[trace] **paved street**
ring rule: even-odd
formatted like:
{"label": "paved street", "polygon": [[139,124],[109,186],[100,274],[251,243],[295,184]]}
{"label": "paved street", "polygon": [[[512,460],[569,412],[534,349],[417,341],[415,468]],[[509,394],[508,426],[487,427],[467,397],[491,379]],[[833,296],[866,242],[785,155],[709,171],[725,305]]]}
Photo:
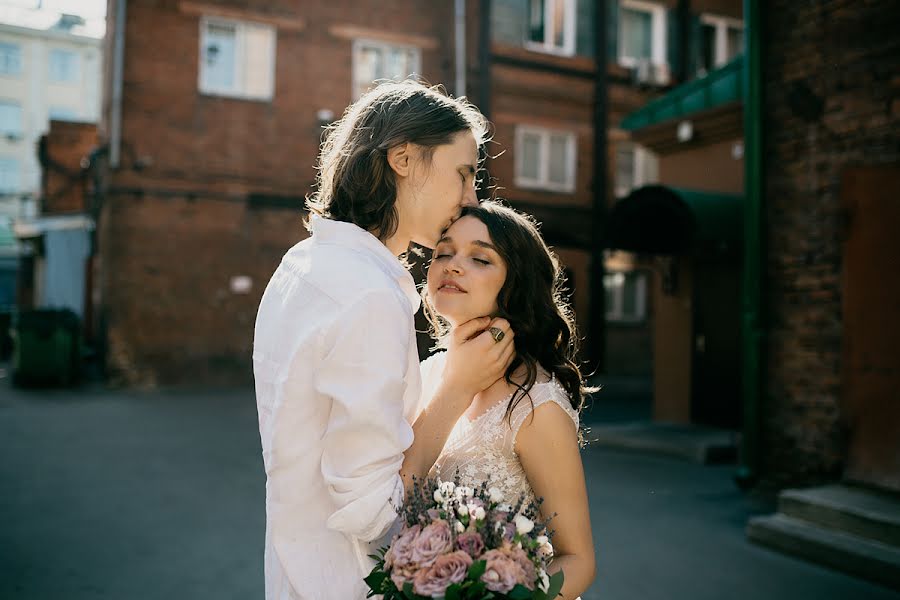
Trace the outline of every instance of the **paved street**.
{"label": "paved street", "polygon": [[[244,390],[158,393],[83,391],[14,390],[0,378],[0,599],[262,599],[262,560],[264,513],[264,485],[252,391]],[[732,467],[705,467],[666,458],[589,447],[585,455],[599,563],[599,578],[583,600],[757,599],[834,598],[898,599],[900,595],[865,582],[749,544],[742,531],[749,515],[767,510],[743,496],[731,482]],[[630,409],[610,404],[595,407],[592,421]]]}

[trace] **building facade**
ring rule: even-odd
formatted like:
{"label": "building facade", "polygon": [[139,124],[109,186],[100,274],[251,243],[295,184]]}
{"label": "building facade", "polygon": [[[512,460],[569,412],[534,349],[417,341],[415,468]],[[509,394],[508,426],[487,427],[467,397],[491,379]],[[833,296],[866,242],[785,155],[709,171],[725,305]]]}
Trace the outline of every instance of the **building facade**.
{"label": "building facade", "polygon": [[41,186],[41,171],[37,150],[38,139],[49,130],[50,119],[97,123],[100,111],[102,57],[101,46],[104,30],[103,21],[87,21],[80,17],[45,11],[9,7],[0,9],[0,194],[36,196]]}

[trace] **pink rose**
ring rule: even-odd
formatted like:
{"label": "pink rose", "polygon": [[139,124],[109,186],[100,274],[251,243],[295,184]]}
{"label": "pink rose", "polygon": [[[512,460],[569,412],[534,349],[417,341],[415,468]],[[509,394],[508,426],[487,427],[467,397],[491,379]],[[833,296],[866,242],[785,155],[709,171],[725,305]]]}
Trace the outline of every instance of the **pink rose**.
{"label": "pink rose", "polygon": [[391,570],[393,566],[404,567],[408,566],[413,563],[412,554],[412,545],[422,528],[417,524],[411,527],[404,526],[394,539],[385,555],[385,570]]}
{"label": "pink rose", "polygon": [[453,584],[463,582],[472,563],[472,559],[466,552],[457,551],[451,553],[438,556],[430,567],[421,569],[416,573],[413,579],[413,590],[417,594],[434,598],[439,598],[444,596],[448,587]]}
{"label": "pink rose", "polygon": [[523,579],[516,581],[533,591],[537,574],[534,564],[529,558],[526,552],[521,548],[515,546],[506,551],[509,557],[521,567],[523,572]]}
{"label": "pink rose", "polygon": [[448,553],[452,550],[451,531],[449,524],[442,520],[437,520],[424,528],[415,539],[412,548],[412,560],[422,567],[430,567],[439,555]]}
{"label": "pink rose", "polygon": [[486,568],[481,578],[489,590],[502,593],[508,592],[518,583],[525,580],[525,573],[522,567],[506,553],[501,550],[488,550],[481,558],[486,561]]}
{"label": "pink rose", "polygon": [[468,531],[458,535],[456,542],[456,548],[459,550],[465,551],[471,558],[477,558],[481,555],[485,547],[482,537],[478,532],[472,531]]}
{"label": "pink rose", "polygon": [[398,590],[402,590],[405,583],[412,582],[416,573],[427,569],[419,569],[415,564],[405,566],[394,566],[390,573],[390,578]]}

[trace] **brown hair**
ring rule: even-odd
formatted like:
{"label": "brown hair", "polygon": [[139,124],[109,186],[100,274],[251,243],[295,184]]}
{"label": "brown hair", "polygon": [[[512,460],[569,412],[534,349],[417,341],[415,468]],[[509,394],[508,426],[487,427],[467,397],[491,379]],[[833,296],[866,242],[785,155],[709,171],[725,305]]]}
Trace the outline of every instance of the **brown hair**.
{"label": "brown hair", "polygon": [[[471,216],[485,224],[492,242],[507,267],[506,279],[497,297],[498,315],[507,320],[515,333],[514,342],[516,355],[505,374],[506,381],[517,388],[506,407],[508,418],[520,400],[526,396],[535,383],[539,365],[555,377],[567,393],[573,409],[580,410],[586,394],[596,390],[585,386],[577,361],[578,341],[573,313],[566,299],[565,279],[557,257],[546,245],[533,218],[494,201],[484,201],[478,206],[464,207],[460,217]],[[425,288],[422,294],[425,314],[432,327],[432,333],[439,343],[450,331],[449,323],[437,314]],[[512,374],[524,364],[526,374],[524,385],[513,381]]]}
{"label": "brown hair", "polygon": [[340,120],[330,126],[321,148],[317,167],[318,172],[315,192],[307,197],[306,206],[311,212],[330,219],[353,223],[370,232],[383,241],[395,233],[398,225],[395,178],[387,159],[388,150],[400,144],[411,142],[426,148],[425,158],[429,161],[435,147],[449,143],[458,132],[471,131],[480,149],[488,138],[488,124],[482,113],[464,98],[450,98],[440,85],[429,87],[412,78],[399,82],[385,82],[370,90],[348,108]]}

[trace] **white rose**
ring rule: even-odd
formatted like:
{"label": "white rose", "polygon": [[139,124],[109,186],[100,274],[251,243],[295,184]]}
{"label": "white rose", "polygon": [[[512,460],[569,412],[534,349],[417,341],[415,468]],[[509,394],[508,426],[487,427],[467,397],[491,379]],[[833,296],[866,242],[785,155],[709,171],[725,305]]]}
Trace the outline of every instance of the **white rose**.
{"label": "white rose", "polygon": [[463,517],[468,515],[469,514],[469,510],[467,505],[460,505],[457,509],[459,516]]}
{"label": "white rose", "polygon": [[446,482],[441,482],[439,486],[440,491],[445,497],[449,497],[453,495],[455,490],[455,484],[451,481]]}
{"label": "white rose", "polygon": [[470,514],[477,520],[483,520],[486,515],[484,508],[480,506],[475,506],[474,510],[470,510]]}
{"label": "white rose", "polygon": [[435,502],[439,503],[443,503],[444,499],[439,488],[434,491],[433,497]]}
{"label": "white rose", "polygon": [[538,588],[545,593],[548,593],[550,583],[549,578],[545,570],[541,568],[538,573]]}
{"label": "white rose", "polygon": [[540,535],[542,536],[538,536],[535,540],[538,545],[543,545],[548,543],[549,542],[549,538],[545,535]]}
{"label": "white rose", "polygon": [[533,530],[535,523],[528,518],[523,515],[517,515],[514,520],[517,531],[520,535],[524,535],[529,533]]}
{"label": "white rose", "polygon": [[465,527],[462,522],[458,521],[457,520],[455,527],[457,533],[462,533],[465,531]]}
{"label": "white rose", "polygon": [[456,495],[460,499],[473,497],[475,491],[470,487],[464,486],[460,486],[455,489]]}
{"label": "white rose", "polygon": [[494,503],[498,503],[502,502],[503,498],[502,492],[496,487],[492,487],[488,490],[490,502]]}
{"label": "white rose", "polygon": [[552,544],[547,542],[538,547],[538,551],[539,555],[545,558],[551,558],[554,554],[554,550]]}

